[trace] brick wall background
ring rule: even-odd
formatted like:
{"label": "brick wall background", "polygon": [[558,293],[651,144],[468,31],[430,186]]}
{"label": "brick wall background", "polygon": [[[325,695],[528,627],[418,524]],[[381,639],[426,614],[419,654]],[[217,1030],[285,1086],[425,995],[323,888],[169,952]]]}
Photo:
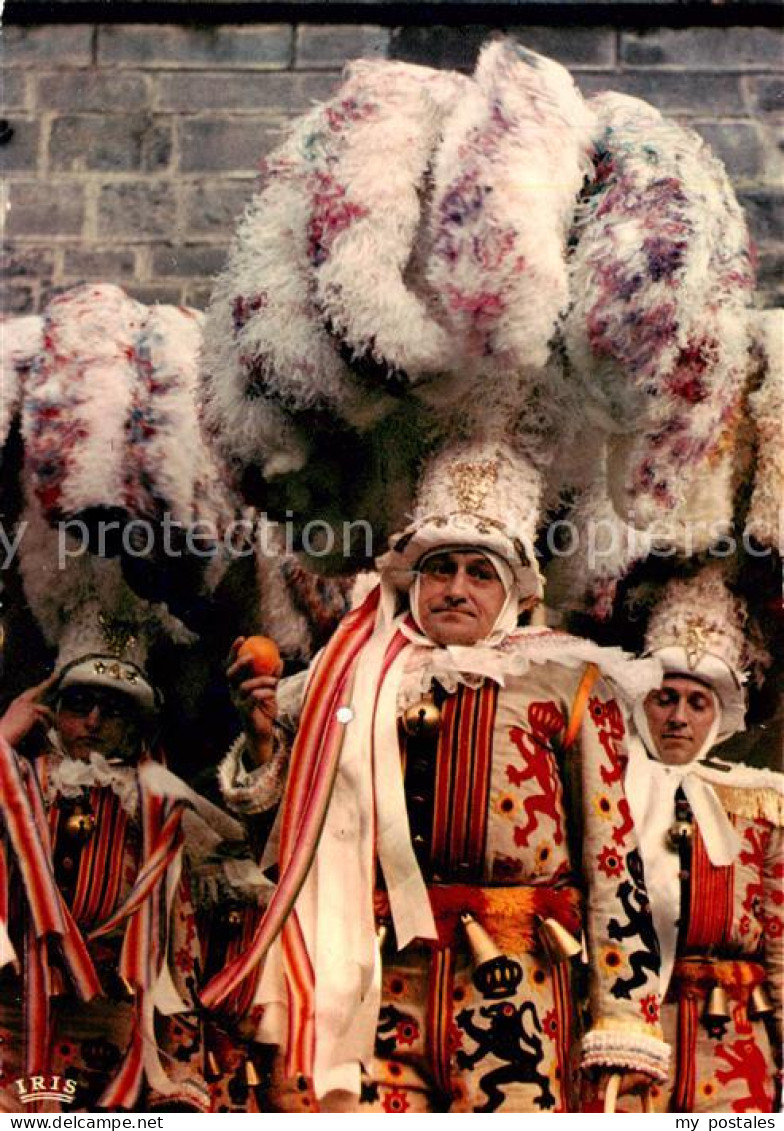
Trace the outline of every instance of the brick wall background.
{"label": "brick wall background", "polygon": [[[285,122],[334,90],[344,61],[363,54],[469,69],[490,25],[459,27],[407,22],[395,25],[316,23],[331,13],[326,5],[310,6],[309,23],[122,23],[115,16],[128,6],[114,5],[114,22],[41,23],[8,22],[3,33],[4,81],[0,155],[7,178],[5,260],[1,299],[7,312],[35,312],[57,291],[87,280],[114,281],[142,300],[205,305],[212,275],[220,269],[235,218],[252,192],[258,159],[274,145]],[[579,26],[565,23],[564,9],[536,9],[538,23],[521,23],[524,7],[517,5],[512,35],[569,66],[585,93],[612,87],[647,99],[663,111],[699,130],[725,161],[745,207],[759,251],[761,306],[784,299],[784,187],[784,62],[781,31],[772,26],[614,27],[610,6]],[[509,23],[511,5],[499,9],[498,24]],[[223,17],[221,3],[210,10]],[[722,16],[732,22],[732,6]]]}

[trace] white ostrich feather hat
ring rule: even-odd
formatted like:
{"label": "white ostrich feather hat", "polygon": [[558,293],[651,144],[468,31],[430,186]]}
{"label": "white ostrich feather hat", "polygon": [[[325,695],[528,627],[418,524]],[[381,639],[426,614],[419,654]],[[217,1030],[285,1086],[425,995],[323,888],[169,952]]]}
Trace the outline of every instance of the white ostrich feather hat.
{"label": "white ostrich feather hat", "polygon": [[472,547],[491,551],[509,563],[518,586],[521,600],[542,595],[543,583],[536,559],[534,544],[541,497],[541,476],[528,460],[504,441],[468,441],[446,446],[429,461],[420,480],[412,523],[390,539],[390,550],[378,561],[378,569],[400,589],[408,588],[412,580],[412,571],[423,555],[437,549]]}

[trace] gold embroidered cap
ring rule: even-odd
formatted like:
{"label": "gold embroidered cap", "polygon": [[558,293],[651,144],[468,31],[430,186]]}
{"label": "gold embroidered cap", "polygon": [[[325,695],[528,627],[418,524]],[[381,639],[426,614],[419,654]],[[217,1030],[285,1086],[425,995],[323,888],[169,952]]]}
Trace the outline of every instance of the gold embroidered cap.
{"label": "gold embroidered cap", "polygon": [[490,550],[502,557],[513,571],[521,600],[542,595],[543,584],[536,557],[534,544],[541,500],[541,475],[528,459],[503,441],[472,441],[453,444],[441,450],[427,464],[419,484],[412,523],[390,539],[390,550],[377,563],[379,570],[390,578],[398,589],[406,589],[411,585],[415,565],[426,554],[438,548],[474,548]]}
{"label": "gold embroidered cap", "polygon": [[87,601],[70,620],[60,639],[56,669],[59,673],[58,690],[77,684],[104,687],[128,696],[146,711],[154,711],[159,705],[160,696],[153,687],[146,670],[148,643],[144,624],[121,613],[107,613],[94,601]]}

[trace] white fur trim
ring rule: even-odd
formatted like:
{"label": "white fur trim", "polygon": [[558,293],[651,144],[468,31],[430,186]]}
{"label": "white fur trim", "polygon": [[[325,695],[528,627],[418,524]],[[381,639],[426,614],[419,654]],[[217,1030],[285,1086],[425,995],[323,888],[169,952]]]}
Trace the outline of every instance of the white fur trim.
{"label": "white fur trim", "polygon": [[270,760],[253,771],[246,771],[242,765],[242,755],[247,746],[245,736],[241,735],[231,746],[218,767],[218,780],[222,795],[227,805],[239,814],[250,815],[267,811],[277,804],[281,798],[288,768],[288,747],[282,740],[280,733],[275,731],[276,747]]}
{"label": "white fur trim", "polygon": [[663,1084],[667,1080],[670,1060],[670,1046],[660,1039],[619,1027],[616,1031],[612,1029],[612,1019],[607,1019],[605,1028],[588,1032],[583,1038],[582,1045],[581,1067],[585,1069],[592,1068],[610,1068],[644,1072]]}

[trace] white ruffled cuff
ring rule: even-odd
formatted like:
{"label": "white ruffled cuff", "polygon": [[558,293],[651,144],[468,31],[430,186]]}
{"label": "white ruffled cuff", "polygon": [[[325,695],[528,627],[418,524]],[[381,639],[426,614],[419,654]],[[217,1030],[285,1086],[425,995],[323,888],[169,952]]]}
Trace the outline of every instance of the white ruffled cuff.
{"label": "white ruffled cuff", "polygon": [[591,1031],[583,1038],[581,1064],[582,1069],[601,1068],[645,1073],[658,1082],[665,1082],[668,1078],[670,1055],[670,1046],[661,1039],[625,1029],[603,1029]]}
{"label": "white ruffled cuff", "polygon": [[274,732],[275,749],[271,758],[261,766],[251,771],[246,770],[242,762],[242,756],[246,748],[246,739],[243,734],[233,743],[218,767],[218,781],[222,795],[227,805],[236,812],[246,815],[251,815],[266,812],[279,802],[283,792],[288,766],[288,747],[279,731]]}

